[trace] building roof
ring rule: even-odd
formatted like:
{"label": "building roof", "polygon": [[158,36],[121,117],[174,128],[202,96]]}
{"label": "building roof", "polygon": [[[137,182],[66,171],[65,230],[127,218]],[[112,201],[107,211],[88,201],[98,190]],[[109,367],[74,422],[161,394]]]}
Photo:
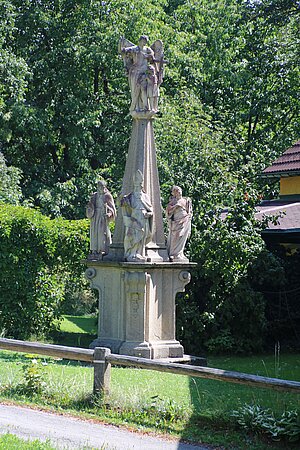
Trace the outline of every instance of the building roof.
{"label": "building roof", "polygon": [[270,201],[264,201],[259,205],[256,208],[255,218],[258,220],[262,220],[266,216],[282,216],[277,219],[276,224],[269,222],[267,230],[274,230],[282,232],[291,232],[295,231],[300,230],[300,201],[292,202],[276,200],[272,200]]}
{"label": "building roof", "polygon": [[264,175],[292,175],[290,174],[296,175],[300,175],[300,140],[285,151],[282,156],[281,156],[272,163],[272,165],[264,169],[263,172]]}
{"label": "building roof", "polygon": [[[295,244],[300,245],[300,201],[292,201],[280,199],[274,200],[265,200],[255,207],[255,217],[257,221],[263,221],[266,216],[269,218],[267,229],[262,230],[262,237],[266,242],[289,243],[294,246]],[[221,219],[225,220],[229,212],[229,209],[224,209],[221,214]],[[274,223],[272,223],[272,217],[274,217]]]}

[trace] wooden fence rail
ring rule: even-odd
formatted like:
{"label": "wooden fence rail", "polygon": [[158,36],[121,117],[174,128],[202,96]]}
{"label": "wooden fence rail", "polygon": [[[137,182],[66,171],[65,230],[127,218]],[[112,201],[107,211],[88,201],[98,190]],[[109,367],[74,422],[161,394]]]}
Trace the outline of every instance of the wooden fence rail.
{"label": "wooden fence rail", "polygon": [[111,364],[117,365],[139,367],[145,369],[184,375],[234,383],[257,387],[268,388],[279,391],[300,393],[300,382],[271,378],[212,368],[152,360],[141,358],[112,354],[108,348],[95,348],[94,350],[31,342],[0,338],[0,348],[13,351],[31,353],[56,357],[67,359],[90,362],[94,367],[94,393],[109,393],[111,374]]}
{"label": "wooden fence rail", "polygon": [[94,356],[94,350],[74,347],[70,347],[57,345],[47,344],[17,340],[0,338],[0,348],[13,351],[37,354],[80,361],[93,362]]}
{"label": "wooden fence rail", "polygon": [[300,392],[300,382],[284,380],[259,376],[237,372],[205,367],[174,363],[169,363],[138,358],[120,355],[110,354],[105,358],[108,362],[125,366],[133,366],[151,370],[156,370],[162,372],[167,372],[176,374],[187,375],[193,377],[203,378],[229,382],[265,388],[269,388],[274,390],[290,392]]}

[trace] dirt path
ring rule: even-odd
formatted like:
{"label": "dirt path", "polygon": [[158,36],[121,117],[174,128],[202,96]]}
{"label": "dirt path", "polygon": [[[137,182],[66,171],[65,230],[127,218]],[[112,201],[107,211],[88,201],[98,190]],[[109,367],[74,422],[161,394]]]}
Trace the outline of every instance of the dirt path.
{"label": "dirt path", "polygon": [[96,422],[46,412],[23,407],[7,405],[0,405],[0,433],[12,433],[24,439],[38,439],[42,441],[49,439],[52,445],[59,449],[83,449],[128,450],[157,450],[161,449],[168,450],[206,450],[209,448],[203,446],[187,444],[176,441],[153,437],[118,428],[113,426],[95,423]]}

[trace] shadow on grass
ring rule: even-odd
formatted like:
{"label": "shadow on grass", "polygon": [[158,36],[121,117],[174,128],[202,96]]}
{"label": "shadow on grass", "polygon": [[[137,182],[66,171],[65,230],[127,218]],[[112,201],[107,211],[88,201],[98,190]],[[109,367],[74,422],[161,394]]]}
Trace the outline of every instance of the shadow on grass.
{"label": "shadow on grass", "polygon": [[1,350],[1,361],[4,362],[20,362],[24,363],[28,362],[28,358],[27,354],[23,354],[10,351],[7,351]]}
{"label": "shadow on grass", "polygon": [[66,332],[58,331],[54,331],[49,336],[53,342],[53,344],[74,347],[89,348],[90,343],[98,336],[96,334],[82,333]]}
{"label": "shadow on grass", "polygon": [[[193,413],[181,436],[183,440],[194,438],[203,440],[203,433],[211,433],[207,442],[213,445],[220,445],[224,448],[259,450],[272,448],[283,449],[298,449],[300,444],[291,442],[286,438],[282,437],[280,442],[276,442],[266,433],[262,429],[254,431],[249,428],[246,432],[233,417],[232,412],[245,405],[257,405],[266,410],[272,410],[275,416],[279,416],[286,410],[297,410],[299,406],[299,400],[293,393],[276,391],[268,389],[212,380],[189,377],[189,387]],[[241,366],[244,372],[264,376],[266,368],[260,359],[263,357],[268,363],[268,369],[271,373],[273,361],[271,357],[258,356],[238,358],[239,357],[218,358],[214,357],[208,365],[231,371],[241,371]],[[286,379],[297,376],[291,370],[296,364],[296,359],[289,355],[284,355],[281,365]]]}

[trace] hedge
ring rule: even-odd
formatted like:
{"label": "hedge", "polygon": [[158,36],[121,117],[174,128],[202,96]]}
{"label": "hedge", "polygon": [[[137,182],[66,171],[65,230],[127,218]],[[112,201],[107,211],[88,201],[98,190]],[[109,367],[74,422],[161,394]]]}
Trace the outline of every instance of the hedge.
{"label": "hedge", "polygon": [[65,298],[68,284],[79,283],[85,267],[80,261],[86,257],[88,250],[88,232],[89,224],[88,220],[67,221],[61,218],[57,219],[51,219],[41,214],[38,210],[17,206],[1,204],[0,209],[0,332],[3,336],[26,339],[32,335],[38,336],[46,333],[54,327],[55,320],[59,318],[61,306]]}

